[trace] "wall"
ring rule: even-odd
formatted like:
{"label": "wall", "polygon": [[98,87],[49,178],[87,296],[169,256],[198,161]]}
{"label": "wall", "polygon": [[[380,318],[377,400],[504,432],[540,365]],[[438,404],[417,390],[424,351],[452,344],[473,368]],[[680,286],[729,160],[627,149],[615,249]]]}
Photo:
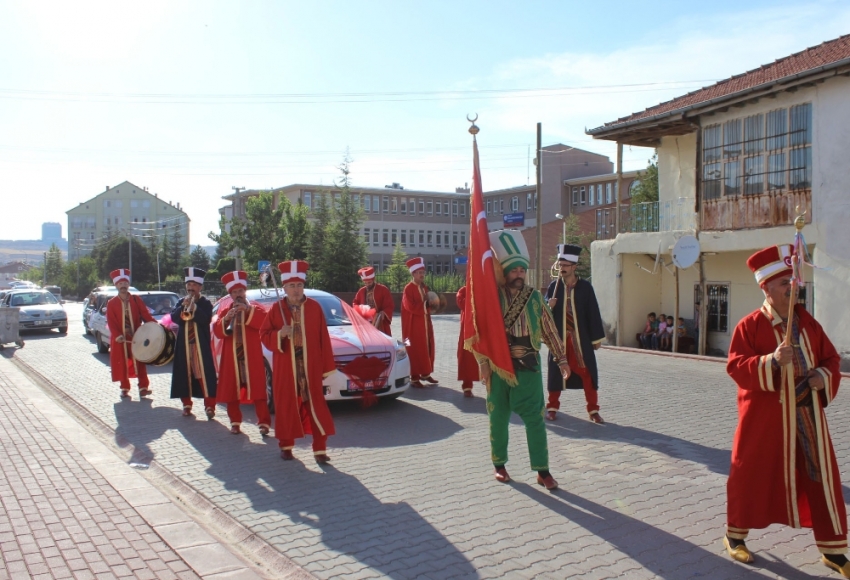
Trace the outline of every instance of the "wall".
{"label": "wall", "polygon": [[614,240],[592,241],[590,252],[591,256],[591,280],[600,310],[606,337],[608,345],[617,345],[617,336],[619,316],[618,312],[619,292],[618,276],[621,266],[621,257],[613,252]]}
{"label": "wall", "polygon": [[661,141],[661,146],[657,148],[659,176],[659,201],[670,201],[674,202],[680,197],[696,199],[696,191],[695,187],[696,179],[696,132],[687,135],[663,137]]}

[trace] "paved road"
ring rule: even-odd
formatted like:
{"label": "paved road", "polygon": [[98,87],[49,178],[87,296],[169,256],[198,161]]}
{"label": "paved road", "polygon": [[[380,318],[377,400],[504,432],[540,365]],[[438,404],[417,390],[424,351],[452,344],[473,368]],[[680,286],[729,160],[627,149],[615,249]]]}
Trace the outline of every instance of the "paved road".
{"label": "paved road", "polygon": [[[463,399],[454,372],[458,317],[441,315],[435,323],[438,349],[437,375],[442,385],[364,410],[355,405],[333,406],[338,435],[328,441],[333,464],[320,469],[312,460],[308,442],[298,445],[295,463],[278,460],[276,439],[262,439],[251,424],[243,426],[246,436],[230,436],[223,407],[215,421],[181,418],[178,401],[168,400],[169,368],[155,369],[153,402],[120,401],[117,386],[109,382],[108,355],[97,354],[93,341],[83,335],[77,307],[69,304],[72,317],[69,336],[32,336],[15,357],[83,405],[115,433],[116,443],[135,447],[134,461],[154,461],[310,573],[320,578],[709,578],[793,578],[832,577],[820,563],[810,531],[773,527],[754,533],[749,544],[760,557],[757,568],[731,563],[719,542],[725,524],[725,483],[735,422],[735,392],[722,364],[607,350],[600,351],[602,413],[609,424],[603,427],[588,422],[580,392],[565,392],[558,422],[549,425],[551,470],[563,488],[552,495],[533,483],[521,423],[512,423],[509,470],[515,482],[504,486],[493,481],[483,388],[476,384],[474,399]],[[828,410],[842,473],[850,474],[847,399],[840,398]],[[249,411],[245,423],[256,423]]]}

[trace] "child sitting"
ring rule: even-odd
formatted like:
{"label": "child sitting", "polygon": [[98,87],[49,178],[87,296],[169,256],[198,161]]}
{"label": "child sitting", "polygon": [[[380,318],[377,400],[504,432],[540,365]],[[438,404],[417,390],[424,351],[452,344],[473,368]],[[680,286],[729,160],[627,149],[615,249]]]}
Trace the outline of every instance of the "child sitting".
{"label": "child sitting", "polygon": [[666,317],[666,322],[664,330],[660,331],[660,350],[672,350],[672,339],[674,328],[674,321],[672,316]]}
{"label": "child sitting", "polygon": [[641,344],[644,349],[651,349],[653,338],[657,332],[658,324],[655,313],[653,311],[647,315],[647,321],[644,329],[640,336],[640,340]]}
{"label": "child sitting", "polygon": [[658,324],[657,328],[656,333],[652,338],[652,350],[659,350],[660,342],[661,338],[666,334],[667,318],[665,314],[661,313],[658,317]]}

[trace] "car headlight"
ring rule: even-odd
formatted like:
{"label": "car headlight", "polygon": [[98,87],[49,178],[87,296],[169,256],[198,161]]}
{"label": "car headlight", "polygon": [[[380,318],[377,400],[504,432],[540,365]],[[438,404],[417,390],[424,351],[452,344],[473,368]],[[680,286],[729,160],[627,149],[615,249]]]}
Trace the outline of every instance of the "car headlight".
{"label": "car headlight", "polygon": [[401,341],[396,340],[396,360],[399,361],[403,360],[407,358],[407,354],[406,349],[404,345]]}
{"label": "car headlight", "polygon": [[19,313],[19,319],[28,319],[31,317],[29,313],[23,310],[20,310]]}

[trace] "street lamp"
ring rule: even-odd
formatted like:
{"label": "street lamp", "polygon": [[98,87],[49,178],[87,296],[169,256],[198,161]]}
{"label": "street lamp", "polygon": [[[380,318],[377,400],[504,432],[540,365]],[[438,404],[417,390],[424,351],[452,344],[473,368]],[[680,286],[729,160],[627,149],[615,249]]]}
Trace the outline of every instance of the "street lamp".
{"label": "street lamp", "polygon": [[161,290],[160,267],[160,260],[159,256],[162,251],[161,247],[157,252],[157,264],[158,286],[158,290]]}
{"label": "street lamp", "polygon": [[556,219],[562,220],[562,244],[566,244],[566,225],[565,216],[559,213],[555,214]]}

